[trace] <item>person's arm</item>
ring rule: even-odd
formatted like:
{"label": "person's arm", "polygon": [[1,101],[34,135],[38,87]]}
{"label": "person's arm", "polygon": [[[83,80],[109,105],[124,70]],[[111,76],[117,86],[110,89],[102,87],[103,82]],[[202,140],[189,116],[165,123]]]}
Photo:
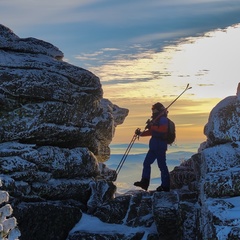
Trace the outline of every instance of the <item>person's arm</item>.
{"label": "person's arm", "polygon": [[166,124],[157,126],[155,125],[151,126],[150,130],[153,131],[155,131],[161,133],[166,133],[168,130],[168,125]]}
{"label": "person's arm", "polygon": [[167,133],[168,129],[167,119],[166,118],[164,119],[161,118],[159,124],[160,125],[150,125],[148,129],[147,129],[142,132],[138,128],[135,132],[136,135],[137,133],[137,135],[142,137],[147,136],[152,136],[152,133],[153,131],[159,133]]}
{"label": "person's arm", "polygon": [[139,128],[135,130],[135,134],[138,136],[151,136],[151,129],[147,129],[143,131],[139,130],[141,129]]}
{"label": "person's arm", "polygon": [[141,132],[140,136],[142,137],[147,136],[151,136],[152,134],[151,128],[146,130],[145,130],[142,132]]}

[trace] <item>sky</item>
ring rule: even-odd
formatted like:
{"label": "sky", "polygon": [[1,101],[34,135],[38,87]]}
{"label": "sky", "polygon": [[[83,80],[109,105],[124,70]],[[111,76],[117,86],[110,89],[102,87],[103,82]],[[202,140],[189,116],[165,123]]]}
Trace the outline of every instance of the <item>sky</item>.
{"label": "sky", "polygon": [[[222,99],[236,93],[240,72],[239,64],[240,49],[239,45],[240,39],[240,0],[162,0],[123,0],[119,1],[103,0],[71,0],[67,1],[59,0],[44,0],[40,1],[26,0],[0,0],[0,23],[8,27],[17,35],[22,38],[33,37],[49,42],[58,47],[64,54],[64,60],[72,64],[89,70],[98,76],[101,81],[105,97],[117,105],[129,109],[129,114],[124,123],[117,127],[113,144],[129,142],[136,128],[144,129],[146,120],[151,116],[151,106],[160,100],[167,107],[184,89],[188,83],[193,88],[185,93],[169,110],[169,117],[176,122],[177,130],[177,143],[200,143],[204,140],[203,129],[212,108]],[[143,139],[142,143],[147,143],[148,139]]]}

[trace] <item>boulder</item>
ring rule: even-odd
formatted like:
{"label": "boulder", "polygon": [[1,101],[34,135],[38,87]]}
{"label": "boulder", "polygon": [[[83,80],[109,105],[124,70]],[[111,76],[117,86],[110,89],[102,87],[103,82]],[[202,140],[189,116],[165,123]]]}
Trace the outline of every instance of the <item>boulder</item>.
{"label": "boulder", "polygon": [[175,239],[181,239],[181,234],[182,234],[180,230],[181,222],[179,208],[179,200],[177,194],[173,192],[166,193],[164,192],[158,192],[160,193],[155,193],[153,199],[153,214],[156,224],[158,232],[160,239],[162,238],[166,240]]}
{"label": "boulder", "polygon": [[67,239],[68,233],[79,220],[81,219],[82,213],[78,206],[72,206],[71,203],[65,202],[55,202],[49,201],[47,202],[36,202],[28,203],[22,202],[14,208],[14,214],[18,220],[18,225],[20,229],[24,229],[24,231],[21,231],[21,239],[28,240],[42,240],[51,239],[58,240]]}
{"label": "boulder", "polygon": [[0,77],[1,81],[0,92],[0,129],[1,131],[0,142],[18,141],[22,143],[44,145],[48,145],[71,148],[78,147],[88,147],[100,161],[106,161],[110,154],[109,145],[113,137],[116,126],[122,123],[128,113],[127,109],[121,108],[116,105],[112,104],[109,100],[103,99],[103,92],[99,78],[87,70],[72,65],[59,59],[63,54],[57,48],[50,44],[43,41],[30,38],[24,39],[19,38],[9,29],[1,25],[1,43],[0,51],[1,55],[0,62]]}
{"label": "boulder", "polygon": [[209,146],[231,142],[240,141],[240,107],[239,92],[237,96],[231,96],[227,97],[218,103],[213,109],[210,113],[209,117],[208,122],[205,126],[204,133],[207,137],[208,143]]}
{"label": "boulder", "polygon": [[202,234],[202,238],[210,239],[220,239],[219,237],[226,239],[234,239],[239,234],[235,230],[239,228],[239,223],[238,218],[231,214],[234,211],[239,211],[239,206],[235,206],[235,203],[239,202],[240,190],[240,180],[239,176],[240,172],[240,104],[239,94],[240,82],[237,89],[237,95],[228,97],[219,102],[213,109],[210,114],[208,122],[205,127],[204,132],[207,137],[207,141],[201,144],[199,151],[201,154],[201,177],[199,180],[199,201],[201,205],[201,221],[200,230]]}
{"label": "boulder", "polygon": [[23,239],[66,239],[68,232],[81,218],[81,211],[89,212],[103,202],[113,197],[116,187],[112,182],[116,175],[116,171],[108,169],[103,163],[110,157],[110,144],[114,135],[116,126],[123,122],[128,113],[127,109],[119,107],[103,97],[103,92],[100,79],[91,72],[63,61],[63,54],[58,48],[47,42],[33,38],[20,38],[7,27],[0,25],[1,34],[0,39],[0,81],[0,171],[2,182],[2,190],[9,192],[11,204],[14,210]]}

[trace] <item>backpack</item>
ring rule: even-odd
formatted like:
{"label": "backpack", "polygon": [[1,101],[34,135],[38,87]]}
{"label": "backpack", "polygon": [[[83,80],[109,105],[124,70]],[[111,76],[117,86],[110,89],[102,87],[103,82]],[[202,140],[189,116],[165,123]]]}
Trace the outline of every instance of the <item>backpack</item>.
{"label": "backpack", "polygon": [[167,117],[168,121],[168,131],[166,136],[166,140],[168,144],[171,144],[175,141],[176,135],[175,123],[171,120],[168,118]]}

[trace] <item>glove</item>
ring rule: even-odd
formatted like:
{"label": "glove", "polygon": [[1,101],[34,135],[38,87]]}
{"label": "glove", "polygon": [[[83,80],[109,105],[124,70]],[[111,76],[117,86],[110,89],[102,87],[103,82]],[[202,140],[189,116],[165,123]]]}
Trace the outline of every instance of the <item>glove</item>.
{"label": "glove", "polygon": [[138,128],[135,130],[135,134],[139,136],[140,134],[141,136],[141,132],[140,128]]}
{"label": "glove", "polygon": [[147,124],[145,128],[146,129],[150,129],[153,124],[153,123],[149,118],[148,121],[145,123]]}

